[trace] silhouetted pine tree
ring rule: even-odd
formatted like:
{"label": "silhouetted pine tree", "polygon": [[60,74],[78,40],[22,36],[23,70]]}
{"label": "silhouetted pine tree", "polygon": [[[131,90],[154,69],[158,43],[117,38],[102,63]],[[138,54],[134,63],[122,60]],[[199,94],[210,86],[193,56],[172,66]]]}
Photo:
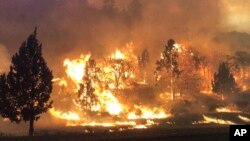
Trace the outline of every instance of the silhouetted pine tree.
{"label": "silhouetted pine tree", "polygon": [[[0,115],[3,115],[1,116],[6,117],[7,115],[11,116],[9,117],[14,119],[17,118],[15,113],[14,112],[17,111],[12,109],[14,108],[16,108],[9,103],[11,102],[6,99],[10,97],[9,95],[8,88],[6,82],[6,75],[4,74],[0,76]],[[11,115],[12,112],[13,110],[13,115],[12,113]]]}
{"label": "silhouetted pine tree", "polygon": [[32,136],[34,132],[34,121],[39,120],[40,114],[46,112],[52,105],[52,101],[50,101],[50,95],[52,91],[52,78],[53,80],[52,71],[48,67],[42,55],[42,45],[38,43],[37,34],[37,29],[35,29],[33,34],[28,37],[27,41],[23,43],[19,49],[19,52],[15,54],[12,58],[12,63],[10,67],[10,71],[7,76],[3,75],[1,77],[0,87],[1,97],[1,103],[4,108],[1,109],[1,113],[4,118],[8,118],[12,121],[18,123],[22,121],[29,121],[29,135]]}
{"label": "silhouetted pine tree", "polygon": [[230,69],[227,63],[224,62],[220,64],[218,69],[218,73],[215,73],[214,76],[214,81],[213,79],[212,84],[213,92],[224,94],[227,93],[232,93],[237,91],[237,85],[234,78],[233,74],[230,73]]}

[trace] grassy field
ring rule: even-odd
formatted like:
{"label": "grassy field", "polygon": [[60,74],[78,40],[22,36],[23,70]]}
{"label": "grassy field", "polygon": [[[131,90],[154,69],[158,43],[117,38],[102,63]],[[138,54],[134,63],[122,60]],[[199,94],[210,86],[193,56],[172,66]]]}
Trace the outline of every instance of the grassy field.
{"label": "grassy field", "polygon": [[229,141],[229,128],[224,126],[225,127],[217,127],[209,126],[211,127],[204,126],[178,127],[174,127],[168,126],[170,127],[157,127],[146,129],[139,129],[127,130],[121,131],[117,129],[98,128],[92,128],[84,129],[80,127],[75,127],[64,129],[47,129],[39,130],[37,135],[31,138],[30,137],[14,136],[4,137],[0,137],[0,141]]}

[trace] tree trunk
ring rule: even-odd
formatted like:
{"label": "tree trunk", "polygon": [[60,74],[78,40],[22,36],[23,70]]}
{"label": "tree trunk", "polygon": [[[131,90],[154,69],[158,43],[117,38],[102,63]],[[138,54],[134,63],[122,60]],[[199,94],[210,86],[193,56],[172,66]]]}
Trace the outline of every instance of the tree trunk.
{"label": "tree trunk", "polygon": [[30,119],[29,128],[29,136],[33,136],[34,134],[34,119],[32,119],[34,118]]}

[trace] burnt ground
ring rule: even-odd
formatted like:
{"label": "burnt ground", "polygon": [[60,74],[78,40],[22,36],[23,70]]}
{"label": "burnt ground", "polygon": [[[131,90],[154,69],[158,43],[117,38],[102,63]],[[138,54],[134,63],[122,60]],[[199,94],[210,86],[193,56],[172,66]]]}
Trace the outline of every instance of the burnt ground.
{"label": "burnt ground", "polygon": [[229,141],[229,126],[221,126],[215,125],[213,126],[194,126],[184,127],[182,126],[154,127],[147,129],[132,129],[121,131],[117,128],[118,129],[112,129],[93,127],[88,128],[76,127],[72,127],[64,129],[43,129],[36,132],[40,133],[31,138],[22,136],[17,137],[17,136],[0,137],[0,141]]}

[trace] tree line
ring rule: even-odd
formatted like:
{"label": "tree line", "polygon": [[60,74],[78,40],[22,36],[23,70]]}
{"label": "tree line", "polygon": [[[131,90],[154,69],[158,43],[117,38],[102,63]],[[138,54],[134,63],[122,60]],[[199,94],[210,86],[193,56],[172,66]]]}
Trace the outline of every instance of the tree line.
{"label": "tree line", "polygon": [[[0,114],[3,118],[7,118],[12,122],[20,123],[22,121],[29,122],[29,135],[33,137],[34,131],[34,122],[38,120],[41,114],[47,112],[52,106],[53,101],[50,99],[53,86],[52,80],[53,78],[52,72],[48,66],[42,54],[42,45],[37,38],[37,27],[34,31],[21,45],[18,52],[12,56],[11,64],[9,72],[0,75]],[[183,86],[188,87],[193,79],[195,81],[196,76],[191,71],[207,65],[207,61],[206,58],[192,52],[186,51],[189,57],[184,61],[189,68],[180,66],[184,63],[179,59],[186,54],[180,54],[178,50],[175,46],[175,40],[169,39],[165,48],[165,49],[162,53],[160,59],[156,61],[156,66],[155,73],[156,83],[158,83],[162,80],[167,80],[163,82],[165,88],[170,88],[172,100],[175,100],[175,93],[176,89],[183,90]],[[211,84],[213,92],[222,94],[227,93],[235,93],[239,90],[235,81],[235,79],[231,71],[230,63],[226,62],[222,62],[218,68],[218,72],[214,73],[213,79]],[[85,95],[78,102],[86,106],[83,108],[86,110],[90,109],[92,103],[96,102],[96,98],[93,93],[94,89],[91,85],[91,81],[96,77],[89,75],[93,72],[97,73],[100,70],[96,67],[96,63],[94,59],[90,58],[85,69],[85,74],[78,93],[80,98],[84,92]],[[124,74],[123,70],[128,69],[128,62],[121,60],[110,60],[114,65],[113,70],[122,73],[115,73],[123,76],[116,76],[116,86],[118,89],[120,79],[126,78]],[[149,52],[145,49],[138,57],[138,65],[140,71],[144,71],[149,61]],[[246,61],[250,57],[243,52],[236,53],[236,57],[242,66],[246,66],[250,64]],[[86,103],[89,98],[91,98],[91,103]],[[192,65],[188,64],[191,62],[187,59],[192,59]],[[189,73],[183,73],[185,68]],[[197,82],[193,85],[199,85]],[[179,89],[175,87],[179,85]]]}

